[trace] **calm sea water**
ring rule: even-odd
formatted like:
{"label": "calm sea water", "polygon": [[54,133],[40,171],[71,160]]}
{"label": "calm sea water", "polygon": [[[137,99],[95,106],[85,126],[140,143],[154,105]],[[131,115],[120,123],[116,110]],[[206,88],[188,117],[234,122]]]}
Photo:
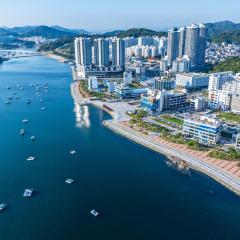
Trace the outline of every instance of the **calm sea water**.
{"label": "calm sea water", "polygon": [[[70,94],[71,72],[69,66],[44,57],[11,60],[0,66],[0,202],[5,202],[9,204],[9,208],[0,214],[0,240],[54,240],[101,239],[105,240],[132,239],[240,239],[240,199],[220,185],[202,174],[193,171],[190,176],[182,174],[166,165],[166,158],[113,133],[102,126],[102,121],[111,118],[102,111],[92,107],[79,107],[75,105]],[[34,197],[25,200],[22,195],[25,188],[35,188]],[[45,92],[43,87],[39,93],[30,85],[37,82],[40,86],[49,83],[49,91]],[[96,219],[88,213],[92,209],[96,209],[103,214]],[[19,96],[19,100],[14,99],[10,105],[5,105],[5,100],[12,95]],[[66,178],[73,178],[76,182],[69,186],[64,182]],[[36,156],[36,161],[27,163],[26,158],[31,155]],[[21,128],[26,128],[26,136],[22,137],[18,134]],[[30,140],[30,135],[36,135],[36,140],[33,144]],[[73,149],[77,149],[77,154],[73,156],[68,153]],[[21,121],[25,118],[29,118],[29,123],[25,125]],[[33,100],[31,105],[25,104],[27,99]],[[24,87],[22,91],[17,88],[18,83]],[[45,111],[40,110],[42,106],[46,107]],[[11,86],[11,90],[7,90],[7,85]],[[45,103],[40,103],[40,99],[44,99]]]}

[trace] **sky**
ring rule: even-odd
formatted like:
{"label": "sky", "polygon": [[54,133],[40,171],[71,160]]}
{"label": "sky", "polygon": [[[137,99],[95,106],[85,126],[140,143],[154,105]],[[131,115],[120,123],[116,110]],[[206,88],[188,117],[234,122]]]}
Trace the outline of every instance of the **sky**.
{"label": "sky", "polygon": [[25,0],[0,0],[0,26],[7,26],[11,27],[15,26],[38,25],[59,25],[71,28],[80,28],[98,32],[116,29],[126,29],[134,27],[142,27],[151,28],[157,30],[166,29],[175,26],[182,26],[194,23],[201,23],[229,20],[236,22],[240,22],[240,0],[153,0],[149,1],[145,0],[120,0],[116,1],[112,0]]}

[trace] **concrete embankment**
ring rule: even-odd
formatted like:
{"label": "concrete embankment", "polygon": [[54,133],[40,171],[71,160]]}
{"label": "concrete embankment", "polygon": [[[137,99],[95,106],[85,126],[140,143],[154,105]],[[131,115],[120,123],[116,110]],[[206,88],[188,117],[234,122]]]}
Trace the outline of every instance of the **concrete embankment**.
{"label": "concrete embankment", "polygon": [[186,162],[190,167],[194,169],[202,172],[211,177],[232,191],[239,195],[240,195],[240,183],[239,179],[233,177],[226,173],[221,169],[219,169],[201,160],[183,153],[175,149],[164,146],[159,143],[154,142],[147,136],[142,136],[137,132],[133,130],[127,129],[122,126],[116,121],[104,121],[104,125],[115,132],[130,139],[131,140],[160,153],[167,155],[174,156]]}
{"label": "concrete embankment", "polygon": [[223,170],[204,161],[188,154],[173,148],[170,148],[157,142],[155,142],[148,136],[143,136],[139,133],[134,130],[127,128],[119,123],[119,116],[118,112],[110,108],[102,102],[98,101],[91,101],[83,98],[80,94],[78,87],[78,82],[71,83],[71,93],[74,100],[80,105],[84,105],[91,104],[103,110],[112,116],[114,120],[104,121],[104,125],[116,133],[126,137],[131,140],[151,149],[167,156],[173,156],[185,162],[192,168],[204,173],[217,181],[232,191],[239,195],[240,195],[240,183],[239,178],[236,178],[223,171]]}

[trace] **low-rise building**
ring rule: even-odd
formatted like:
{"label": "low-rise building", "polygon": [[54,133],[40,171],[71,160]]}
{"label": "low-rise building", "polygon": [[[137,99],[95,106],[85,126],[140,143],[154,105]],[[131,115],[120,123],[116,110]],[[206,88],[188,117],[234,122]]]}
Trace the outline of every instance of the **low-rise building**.
{"label": "low-rise building", "polygon": [[187,94],[182,92],[175,92],[171,91],[169,92],[162,92],[163,95],[164,93],[163,111],[167,111],[172,110],[170,111],[186,107],[189,105],[187,97]]}
{"label": "low-rise building", "polygon": [[143,94],[141,98],[141,107],[148,111],[153,112],[155,112],[159,110],[159,101],[160,99],[156,96],[150,96],[147,94]]}
{"label": "low-rise building", "polygon": [[133,79],[131,70],[130,72],[124,72],[123,77],[123,83],[126,84],[132,84]]}
{"label": "low-rise building", "polygon": [[202,111],[205,107],[205,99],[202,97],[197,97],[199,98],[191,99],[190,104],[190,109],[193,111]]}
{"label": "low-rise building", "polygon": [[218,90],[222,90],[223,85],[228,82],[230,82],[234,80],[234,76],[233,72],[229,71],[231,72],[224,72],[214,73],[209,76],[209,85],[208,89],[209,91]]}
{"label": "low-rise building", "polygon": [[128,85],[124,84],[115,84],[115,88],[114,91],[115,95],[122,99],[127,98],[137,98],[141,97],[142,94],[146,94],[148,90],[149,89],[143,88],[130,88]]}
{"label": "low-rise building", "polygon": [[175,88],[175,79],[171,78],[163,77],[156,77],[154,80],[154,89],[161,91],[164,90],[171,90]]}
{"label": "low-rise building", "polygon": [[239,151],[240,151],[240,130],[239,130],[236,140],[236,142],[235,149]]}
{"label": "low-rise building", "polygon": [[115,90],[115,83],[113,82],[109,82],[107,83],[108,91],[109,93],[113,93]]}
{"label": "low-rise building", "polygon": [[176,86],[181,88],[190,89],[198,89],[207,88],[209,83],[209,77],[207,74],[191,73],[179,73],[177,74],[176,75]]}
{"label": "low-rise building", "polygon": [[91,91],[98,91],[98,81],[96,77],[91,77],[89,78],[88,79],[88,90]]}
{"label": "low-rise building", "polygon": [[213,109],[214,110],[221,110],[226,111],[230,109],[232,96],[230,95],[232,94],[227,91],[219,90],[211,90],[213,91],[209,91],[208,98],[208,104],[209,108]]}
{"label": "low-rise building", "polygon": [[233,113],[240,114],[240,95],[236,95],[236,94],[232,96],[231,106],[231,110]]}
{"label": "low-rise building", "polygon": [[198,116],[196,115],[184,120],[183,130],[183,134],[186,138],[195,140],[199,142],[201,144],[209,146],[213,146],[217,144],[219,141],[222,128],[222,122],[216,119],[203,116]]}

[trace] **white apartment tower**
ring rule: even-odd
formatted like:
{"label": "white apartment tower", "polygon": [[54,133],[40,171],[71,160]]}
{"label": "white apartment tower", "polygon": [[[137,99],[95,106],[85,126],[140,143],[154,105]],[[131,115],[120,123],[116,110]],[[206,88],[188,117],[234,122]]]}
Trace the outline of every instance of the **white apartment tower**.
{"label": "white apartment tower", "polygon": [[77,66],[84,66],[91,65],[92,63],[92,54],[91,45],[91,41],[89,38],[81,37],[80,38],[76,38],[74,44],[75,42],[75,59]]}

